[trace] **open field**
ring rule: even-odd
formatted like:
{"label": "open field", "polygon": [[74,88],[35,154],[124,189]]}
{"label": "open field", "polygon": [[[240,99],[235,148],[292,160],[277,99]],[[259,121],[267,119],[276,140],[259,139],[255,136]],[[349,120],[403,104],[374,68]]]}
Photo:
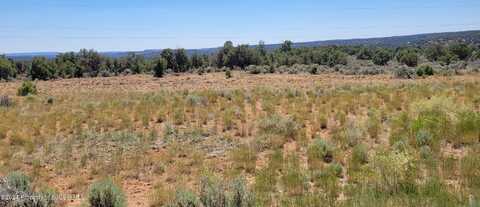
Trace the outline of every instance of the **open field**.
{"label": "open field", "polygon": [[169,75],[160,79],[145,75],[42,81],[36,82],[38,96],[16,97],[19,81],[0,83],[0,95],[9,95],[14,105],[0,107],[0,176],[16,171],[22,171],[31,178],[33,188],[39,191],[48,187],[61,194],[81,194],[83,199],[61,202],[60,206],[79,206],[86,203],[90,184],[109,177],[124,191],[128,206],[179,206],[188,200],[192,206],[224,206],[225,201],[236,206],[480,206],[480,74],[460,76],[433,76],[423,79],[395,79],[388,75],[367,76],[280,74],[254,75],[235,71],[232,78],[226,79],[223,73]]}

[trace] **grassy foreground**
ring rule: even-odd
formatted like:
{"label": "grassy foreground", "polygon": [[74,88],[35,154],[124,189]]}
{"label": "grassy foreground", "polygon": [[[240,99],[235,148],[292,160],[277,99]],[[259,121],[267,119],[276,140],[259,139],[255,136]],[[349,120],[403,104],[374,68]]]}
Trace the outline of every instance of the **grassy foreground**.
{"label": "grassy foreground", "polygon": [[[13,104],[0,107],[0,175],[6,175],[14,171],[23,171],[30,177],[34,188],[39,189],[49,186],[59,193],[78,193],[87,196],[90,184],[108,177],[124,191],[128,206],[186,206],[261,206],[480,206],[480,79],[442,79],[410,81],[366,81],[356,84],[312,84],[306,87],[270,87],[258,81],[254,87],[244,88],[238,87],[218,88],[153,90],[148,92],[133,90],[65,90],[61,93],[13,98]],[[84,201],[59,203],[59,205],[80,205],[87,202],[85,197]],[[49,91],[39,86],[39,90]]]}

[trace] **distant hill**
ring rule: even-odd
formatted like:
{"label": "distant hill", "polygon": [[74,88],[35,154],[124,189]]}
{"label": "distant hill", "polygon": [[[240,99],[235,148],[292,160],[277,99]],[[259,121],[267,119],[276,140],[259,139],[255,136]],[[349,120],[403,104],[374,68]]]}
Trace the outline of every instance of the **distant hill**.
{"label": "distant hill", "polygon": [[[318,41],[294,43],[293,47],[299,48],[300,47],[309,47],[330,46],[334,45],[341,46],[355,45],[376,46],[388,47],[411,46],[420,46],[430,42],[436,42],[456,40],[462,40],[471,43],[480,44],[480,30],[476,30],[474,31],[448,32],[398,36],[373,38],[355,39],[344,39],[334,40]],[[138,55],[142,55],[146,58],[152,58],[157,56],[161,53],[162,49],[151,49],[153,50],[135,51],[130,52],[126,51],[100,52],[103,55],[114,58],[124,57],[132,52]],[[17,60],[29,60],[36,56],[40,56],[48,58],[54,58],[59,52],[33,52],[31,53],[16,53],[6,54],[7,57]],[[219,47],[215,48],[191,49],[186,50],[189,55],[196,53],[201,54],[211,54],[218,51]],[[271,44],[265,46],[269,50],[273,50],[280,47],[282,44]]]}

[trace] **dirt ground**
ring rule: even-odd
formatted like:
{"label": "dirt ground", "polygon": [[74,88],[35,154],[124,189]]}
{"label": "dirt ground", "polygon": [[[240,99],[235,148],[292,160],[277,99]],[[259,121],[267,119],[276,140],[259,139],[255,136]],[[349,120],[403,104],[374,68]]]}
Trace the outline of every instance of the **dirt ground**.
{"label": "dirt ground", "polygon": [[[404,80],[394,79],[388,75],[366,76],[349,76],[333,74],[316,75],[302,74],[272,74],[254,75],[241,72],[234,72],[232,78],[226,79],[224,73],[210,73],[202,75],[194,74],[168,75],[163,78],[154,78],[149,75],[135,75],[129,76],[107,77],[56,80],[48,81],[37,81],[37,87],[40,94],[53,95],[60,95],[69,91],[82,92],[104,91],[131,92],[153,92],[161,90],[198,90],[209,89],[213,90],[228,89],[247,89],[257,87],[288,88],[288,87],[303,88],[309,88],[317,86],[337,86],[355,84],[365,85],[374,84],[403,83],[418,81],[434,81],[457,80],[471,81],[480,80],[478,75],[459,76],[447,77],[435,77],[426,79],[414,80]],[[21,81],[13,81],[15,82],[0,83],[0,94],[5,95],[15,95],[17,88],[21,85]]]}

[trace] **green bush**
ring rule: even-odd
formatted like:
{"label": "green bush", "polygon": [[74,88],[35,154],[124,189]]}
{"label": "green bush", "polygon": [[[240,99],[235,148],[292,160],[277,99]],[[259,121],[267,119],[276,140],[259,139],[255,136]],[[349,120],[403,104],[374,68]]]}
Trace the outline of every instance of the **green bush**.
{"label": "green bush", "polygon": [[423,65],[419,67],[416,70],[416,72],[417,76],[421,76],[419,77],[426,76],[430,76],[434,75],[434,71],[432,67],[428,65]]}
{"label": "green bush", "polygon": [[443,55],[438,58],[438,62],[442,65],[449,65],[454,62],[459,60],[457,56],[456,56],[451,53],[447,53]]}
{"label": "green bush", "polygon": [[52,64],[52,63],[47,60],[46,58],[42,57],[38,58],[33,58],[32,63],[31,70],[29,71],[29,75],[32,80],[37,80],[35,79],[42,80],[48,80],[54,78],[55,73],[55,69]]}
{"label": "green bush", "polygon": [[7,180],[8,185],[16,190],[25,192],[29,192],[31,191],[31,187],[30,185],[31,183],[30,178],[23,173],[18,171],[16,171],[8,174],[6,178]]}
{"label": "green bush", "polygon": [[330,67],[332,67],[336,65],[347,65],[348,61],[347,58],[347,54],[339,50],[335,50],[328,52],[326,64],[327,65]]}
{"label": "green bush", "polygon": [[170,204],[166,206],[170,207],[199,207],[203,206],[196,195],[193,192],[185,190],[177,190],[175,197],[175,200]]}
{"label": "green bush", "polygon": [[246,68],[246,70],[251,74],[261,74],[266,73],[271,69],[266,66],[261,66],[251,65]]}
{"label": "green bush", "polygon": [[91,207],[122,207],[126,206],[126,200],[124,195],[122,191],[119,187],[115,185],[111,179],[107,179],[94,183],[90,188],[88,197],[88,201]]}
{"label": "green bush", "polygon": [[333,161],[333,157],[334,147],[330,144],[328,143],[324,140],[320,138],[316,138],[313,142],[308,148],[307,152],[309,161],[322,160],[328,163],[332,161]]}
{"label": "green bush", "polygon": [[7,175],[4,184],[3,180],[0,180],[0,196],[18,196],[17,199],[11,200],[3,200],[0,197],[0,206],[25,207],[52,207],[56,205],[54,197],[57,193],[55,191],[47,188],[43,188],[38,192],[34,192],[31,186],[30,178],[23,173],[18,171],[12,172]]}
{"label": "green bush", "polygon": [[372,49],[371,49],[367,47],[362,47],[359,51],[357,55],[357,59],[364,60],[370,60],[372,58],[373,54]]}
{"label": "green bush", "polygon": [[231,70],[226,70],[225,73],[226,79],[228,79],[232,78],[232,75]]}
{"label": "green bush", "polygon": [[285,138],[295,138],[297,134],[299,128],[299,124],[294,120],[290,117],[284,117],[274,114],[260,120],[259,126],[259,130],[264,133],[267,133],[279,135],[284,137]]}
{"label": "green bush", "polygon": [[[241,177],[235,179],[230,183],[226,183],[222,180],[212,175],[206,175],[208,176],[203,176],[200,182],[200,196],[199,200],[202,206],[219,207],[254,207],[255,201],[252,193],[248,190],[245,179]],[[176,199],[177,206],[197,206],[197,198],[193,195],[189,195],[187,193],[179,197],[182,199]],[[182,203],[182,205],[178,204]]]}
{"label": "green bush", "polygon": [[402,49],[404,50],[400,50],[397,55],[397,61],[402,64],[406,65],[410,67],[416,67],[418,63],[418,58],[419,60],[417,53],[412,49]]}
{"label": "green bush", "polygon": [[431,146],[432,144],[433,139],[431,133],[429,131],[422,129],[417,132],[415,142],[416,140],[416,145],[419,147],[427,146]]}
{"label": "green bush", "polygon": [[221,181],[216,178],[212,176],[205,176],[201,178],[200,187],[200,200],[203,204],[205,206],[215,207],[219,207],[226,206],[228,201],[227,198],[226,192],[226,188]]}
{"label": "green bush", "polygon": [[35,95],[37,94],[37,90],[36,86],[33,82],[29,81],[24,81],[19,89],[18,88],[17,95],[20,96]]}
{"label": "green bush", "polygon": [[328,167],[326,170],[327,173],[334,176],[338,177],[342,177],[343,169],[341,165],[337,163],[334,163],[329,166]]}
{"label": "green bush", "polygon": [[469,58],[472,54],[473,50],[467,44],[463,43],[454,43],[449,46],[448,50],[459,59],[461,60],[465,60]]}
{"label": "green bush", "polygon": [[406,79],[411,79],[415,77],[414,75],[414,71],[409,69],[405,67],[399,67],[395,69],[394,70],[394,76],[395,78]]}
{"label": "green bush", "polygon": [[353,165],[360,165],[368,163],[368,150],[366,146],[362,144],[359,144],[354,147],[352,152],[352,156],[351,160]]}
{"label": "green bush", "polygon": [[255,206],[255,200],[253,194],[247,187],[247,182],[244,177],[241,177],[234,179],[230,186],[230,196],[229,201],[228,203],[230,207],[251,207]]}
{"label": "green bush", "polygon": [[388,50],[384,49],[380,49],[375,52],[375,53],[372,60],[375,65],[387,65],[390,60],[391,60],[392,56],[392,55]]}
{"label": "green bush", "polygon": [[402,190],[404,186],[408,186],[414,183],[415,179],[416,171],[413,157],[409,154],[405,152],[400,152],[393,151],[387,152],[377,153],[373,159],[371,166],[374,169],[375,177],[372,181],[378,188],[385,192],[390,193],[396,193]]}

